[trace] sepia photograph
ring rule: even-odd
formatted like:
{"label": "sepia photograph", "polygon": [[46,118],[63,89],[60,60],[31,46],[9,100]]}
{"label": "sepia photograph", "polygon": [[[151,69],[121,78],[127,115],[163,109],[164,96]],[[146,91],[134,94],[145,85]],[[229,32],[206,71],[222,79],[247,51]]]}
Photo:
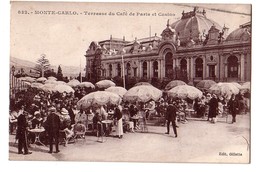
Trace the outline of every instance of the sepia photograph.
{"label": "sepia photograph", "polygon": [[184,163],[251,164],[251,82],[252,76],[252,4],[217,3],[201,3],[103,2],[50,2],[10,1],[9,107],[9,151],[9,161],[71,161],[94,162]]}

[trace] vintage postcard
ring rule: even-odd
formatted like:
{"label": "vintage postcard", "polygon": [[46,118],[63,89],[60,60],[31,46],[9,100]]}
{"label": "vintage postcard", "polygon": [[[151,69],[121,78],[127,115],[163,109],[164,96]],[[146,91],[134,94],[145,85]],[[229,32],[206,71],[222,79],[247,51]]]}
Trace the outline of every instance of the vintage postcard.
{"label": "vintage postcard", "polygon": [[251,109],[250,95],[251,91],[251,4],[205,4],[159,3],[65,2],[11,2],[10,85],[9,144],[9,161],[74,161],[97,162],[139,162],[148,163],[152,162],[171,163],[250,163],[251,143],[250,133]]}

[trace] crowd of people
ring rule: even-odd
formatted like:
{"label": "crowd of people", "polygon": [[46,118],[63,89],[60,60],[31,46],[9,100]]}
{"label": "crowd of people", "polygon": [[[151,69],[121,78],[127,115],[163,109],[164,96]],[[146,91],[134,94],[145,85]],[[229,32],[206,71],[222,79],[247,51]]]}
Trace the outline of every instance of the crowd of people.
{"label": "crowd of people", "polygon": [[[49,144],[49,153],[53,153],[53,143],[56,149],[55,153],[59,153],[60,134],[62,130],[65,134],[65,137],[73,139],[78,125],[84,126],[86,130],[98,137],[109,136],[115,129],[116,133],[115,137],[122,139],[125,132],[135,132],[140,130],[144,131],[147,126],[147,121],[154,118],[159,119],[160,124],[168,126],[165,134],[170,134],[170,125],[172,122],[173,132],[177,138],[177,130],[179,122],[187,123],[186,112],[186,108],[192,108],[196,113],[196,117],[200,118],[207,117],[210,122],[216,123],[216,117],[224,112],[226,108],[232,116],[232,123],[236,122],[236,115],[242,110],[248,110],[248,105],[244,102],[244,95],[233,95],[229,101],[222,97],[218,97],[214,94],[204,93],[202,97],[194,100],[174,98],[169,98],[166,93],[156,102],[152,100],[146,103],[138,102],[133,103],[123,102],[119,105],[102,105],[104,106],[93,105],[87,109],[83,109],[77,106],[77,101],[89,92],[83,89],[76,89],[75,93],[54,93],[46,92],[31,88],[30,87],[27,91],[17,95],[17,97],[10,102],[10,134],[16,127],[16,139],[18,139],[18,154],[31,154],[28,148],[35,138],[29,129],[44,128],[45,132],[41,134],[41,138],[45,144]],[[110,122],[105,123],[101,122],[106,120]]]}

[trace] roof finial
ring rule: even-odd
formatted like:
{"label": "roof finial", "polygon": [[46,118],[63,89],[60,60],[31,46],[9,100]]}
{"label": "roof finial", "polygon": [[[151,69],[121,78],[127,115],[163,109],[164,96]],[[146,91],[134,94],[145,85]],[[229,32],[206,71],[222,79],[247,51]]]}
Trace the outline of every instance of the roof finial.
{"label": "roof finial", "polygon": [[169,27],[169,18],[167,21],[167,27]]}

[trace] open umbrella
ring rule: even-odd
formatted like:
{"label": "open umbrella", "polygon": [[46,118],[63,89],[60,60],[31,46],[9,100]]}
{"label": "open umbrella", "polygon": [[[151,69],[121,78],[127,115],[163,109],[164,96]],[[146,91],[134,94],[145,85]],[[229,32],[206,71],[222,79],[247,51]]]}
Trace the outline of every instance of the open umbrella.
{"label": "open umbrella", "polygon": [[55,91],[54,87],[58,84],[50,83],[46,83],[40,88],[44,91],[47,92],[51,92]]}
{"label": "open umbrella", "polygon": [[117,86],[112,86],[104,90],[107,91],[112,92],[119,95],[120,97],[124,97],[123,96],[127,91],[125,88]]}
{"label": "open umbrella", "polygon": [[39,77],[41,78],[37,78],[36,81],[39,82],[45,82],[47,79],[44,77]]}
{"label": "open umbrella", "polygon": [[216,84],[216,82],[212,80],[201,80],[201,82],[200,80],[196,86],[198,88],[202,90],[205,90],[203,89],[208,90],[212,85]]}
{"label": "open umbrella", "polygon": [[118,105],[121,101],[121,100],[120,96],[114,93],[106,91],[95,91],[97,92],[93,92],[89,94],[88,94],[82,98],[77,102],[77,107],[80,109],[86,109],[91,106],[95,105],[99,105],[99,106],[103,105],[110,104]]}
{"label": "open umbrella", "polygon": [[241,89],[240,87],[241,90],[250,91],[251,87],[250,89],[250,82],[244,82],[246,83],[242,84]]}
{"label": "open umbrella", "polygon": [[46,79],[45,84],[57,84],[57,81],[55,80],[47,80]]}
{"label": "open umbrella", "polygon": [[170,82],[166,85],[165,90],[169,90],[177,86],[182,85],[186,85],[186,83],[180,80],[174,80]]}
{"label": "open umbrella", "polygon": [[24,81],[30,82],[31,83],[35,81],[36,79],[28,76],[26,77],[20,77],[19,80]]}
{"label": "open umbrella", "polygon": [[241,89],[241,85],[239,83],[235,82],[231,82],[231,84],[235,85],[238,89]]}
{"label": "open umbrella", "polygon": [[194,99],[202,97],[203,93],[198,89],[192,86],[186,85],[181,85],[177,86],[171,89],[167,92],[170,97],[177,98],[181,98],[183,99],[188,98],[194,100]]}
{"label": "open umbrella", "polygon": [[79,85],[80,83],[77,79],[73,79],[71,80],[66,84],[72,87],[75,87]]}
{"label": "open umbrella", "polygon": [[55,80],[56,82],[57,78],[52,76],[51,76],[47,78],[49,79],[47,80]]}
{"label": "open umbrella", "polygon": [[137,86],[133,87],[126,92],[123,97],[124,102],[125,101],[134,102],[140,101],[138,102],[146,102],[150,100],[152,100],[157,101],[162,95],[162,91],[152,86],[146,85],[139,85],[141,86]]}
{"label": "open umbrella", "polygon": [[110,80],[100,80],[102,81],[98,81],[95,85],[99,88],[104,88],[105,89],[110,87],[111,86],[115,86],[116,84]]}
{"label": "open umbrella", "polygon": [[56,81],[57,84],[62,85],[67,85],[67,83],[63,81]]}
{"label": "open umbrella", "polygon": [[77,85],[80,87],[90,88],[94,89],[96,87],[90,82],[83,82]]}
{"label": "open umbrella", "polygon": [[150,86],[152,85],[148,82],[139,82],[134,85],[135,86],[146,85],[150,85]]}
{"label": "open umbrella", "polygon": [[43,86],[43,84],[35,82],[36,83],[32,83],[31,86],[33,88],[41,89]]}
{"label": "open umbrella", "polygon": [[216,94],[220,96],[222,96],[226,98],[226,99],[230,99],[231,95],[234,94],[238,94],[239,92],[239,90],[234,84],[230,83],[218,83],[210,87],[209,92]]}
{"label": "open umbrella", "polygon": [[66,92],[67,93],[72,93],[70,92],[74,93],[74,89],[71,87],[67,85],[59,84],[55,86],[53,91],[58,91],[60,93]]}

